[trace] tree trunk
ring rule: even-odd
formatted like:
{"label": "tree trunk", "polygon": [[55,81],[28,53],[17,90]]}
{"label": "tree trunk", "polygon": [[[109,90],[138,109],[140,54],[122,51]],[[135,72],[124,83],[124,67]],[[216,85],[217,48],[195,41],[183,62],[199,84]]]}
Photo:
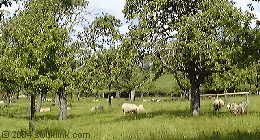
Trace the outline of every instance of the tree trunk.
{"label": "tree trunk", "polygon": [[67,101],[65,96],[64,95],[60,97],[60,107],[59,120],[66,120],[67,118]]}
{"label": "tree trunk", "polygon": [[256,86],[256,94],[260,95],[258,94],[260,94],[259,91],[259,84],[258,83],[254,86]]}
{"label": "tree trunk", "polygon": [[191,87],[188,92],[188,99],[190,102],[191,98]]}
{"label": "tree trunk", "polygon": [[117,90],[116,93],[116,98],[120,99],[118,98],[120,98],[120,93],[121,95],[120,91]]}
{"label": "tree trunk", "polygon": [[78,96],[78,101],[79,101],[81,94],[79,91]]}
{"label": "tree trunk", "polygon": [[66,120],[67,118],[67,102],[64,91],[64,87],[59,91],[58,96],[59,94],[59,108],[60,106],[59,115],[59,120]]}
{"label": "tree trunk", "polygon": [[16,94],[16,99],[19,99],[20,87]]}
{"label": "tree trunk", "polygon": [[43,93],[41,92],[39,95],[37,106],[37,108],[36,112],[40,112],[40,111],[42,104],[43,97]]}
{"label": "tree trunk", "polygon": [[29,123],[29,129],[30,131],[34,131],[35,129],[34,121],[35,119],[35,94],[31,94],[31,117]]}
{"label": "tree trunk", "polygon": [[257,76],[256,81],[257,79],[256,83],[255,87],[256,85],[256,94],[260,95],[259,90],[259,85],[260,79],[259,81],[260,76],[259,78],[259,72],[257,72]]}
{"label": "tree trunk", "polygon": [[5,106],[9,107],[10,99],[11,98],[7,97],[7,105]]}
{"label": "tree trunk", "polygon": [[60,105],[59,96],[60,95],[56,94],[55,102],[55,106],[59,106]]}
{"label": "tree trunk", "polygon": [[112,108],[111,105],[111,95],[108,95],[108,101],[110,110]]}
{"label": "tree trunk", "polygon": [[135,91],[137,90],[133,89],[131,91],[131,99],[129,100],[134,101],[135,101]]}
{"label": "tree trunk", "polygon": [[191,81],[191,99],[190,114],[193,116],[195,116],[200,114],[200,97],[199,84],[194,81]]}

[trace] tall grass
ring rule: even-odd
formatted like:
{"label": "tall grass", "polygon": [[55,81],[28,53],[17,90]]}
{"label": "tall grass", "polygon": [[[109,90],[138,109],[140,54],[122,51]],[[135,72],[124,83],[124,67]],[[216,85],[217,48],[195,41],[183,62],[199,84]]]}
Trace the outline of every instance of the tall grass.
{"label": "tall grass", "polygon": [[[36,131],[30,136],[25,137],[24,139],[33,138],[42,139],[50,138],[46,135],[42,135],[42,138],[40,134],[61,133],[67,132],[69,137],[73,137],[73,133],[80,134],[89,134],[90,139],[260,139],[260,113],[259,104],[260,96],[250,96],[250,110],[248,114],[241,116],[235,116],[231,114],[227,108],[222,108],[219,112],[215,112],[212,105],[213,99],[201,100],[201,112],[199,116],[189,116],[189,110],[190,102],[186,100],[182,99],[173,102],[170,97],[165,97],[166,101],[162,102],[142,102],[143,99],[151,99],[150,97],[140,98],[136,98],[135,104],[143,104],[146,110],[137,114],[122,114],[121,105],[125,102],[130,102],[123,99],[112,99],[112,109],[109,108],[107,99],[101,99],[97,102],[91,101],[95,98],[86,98],[79,101],[76,99],[68,100],[68,106],[72,109],[68,111],[68,120],[58,120],[58,107],[49,105],[49,102],[45,102],[43,107],[50,107],[52,112],[40,113],[36,113],[36,118],[35,123],[36,127]],[[9,107],[0,106],[0,133],[4,131],[15,132],[23,131],[24,132],[29,133],[28,129],[30,114],[27,110],[30,110],[30,104],[29,99],[19,99],[17,103],[10,104]],[[229,97],[226,102],[238,102],[247,100],[245,96],[240,96],[236,97]],[[101,104],[105,106],[103,111],[90,111],[91,107],[97,106]],[[5,137],[0,134],[0,139]]]}

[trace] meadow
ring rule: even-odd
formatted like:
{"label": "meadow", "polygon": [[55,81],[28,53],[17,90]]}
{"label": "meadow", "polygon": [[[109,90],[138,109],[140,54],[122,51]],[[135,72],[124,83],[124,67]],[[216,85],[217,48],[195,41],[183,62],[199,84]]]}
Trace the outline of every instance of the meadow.
{"label": "meadow", "polygon": [[[205,99],[201,100],[201,112],[199,116],[190,116],[189,111],[190,101],[181,98],[177,100],[173,100],[169,97],[152,97],[136,98],[135,104],[144,104],[145,111],[135,114],[122,114],[121,105],[125,102],[131,102],[124,99],[113,99],[111,109],[108,105],[107,99],[98,98],[99,102],[94,102],[92,97],[81,99],[77,102],[77,98],[69,99],[67,103],[71,110],[68,110],[68,120],[58,120],[58,115],[59,111],[57,106],[51,106],[49,101],[44,102],[43,108],[47,107],[51,107],[51,112],[41,113],[37,112],[35,120],[36,130],[32,133],[28,130],[30,115],[30,99],[18,99],[16,103],[11,103],[9,107],[5,107],[4,105],[0,105],[0,139],[56,139],[60,136],[60,138],[69,139],[128,139],[201,139],[260,139],[260,96],[254,95],[249,95],[250,107],[248,114],[240,116],[235,116],[231,114],[227,108],[223,108],[218,112],[214,111],[212,103],[215,99]],[[228,97],[226,103],[233,102],[241,102],[246,100],[246,96],[238,96],[236,97]],[[105,106],[103,111],[90,111],[91,107],[101,105]],[[142,99],[153,99],[164,99],[167,101],[157,102],[143,102]],[[8,138],[5,133],[9,132]]]}

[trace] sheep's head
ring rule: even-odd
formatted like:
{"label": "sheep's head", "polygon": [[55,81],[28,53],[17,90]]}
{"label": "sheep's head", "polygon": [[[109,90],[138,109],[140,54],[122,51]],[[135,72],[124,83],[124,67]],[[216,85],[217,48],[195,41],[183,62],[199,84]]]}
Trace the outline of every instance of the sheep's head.
{"label": "sheep's head", "polygon": [[137,109],[138,113],[139,111],[143,111],[144,110],[144,106],[143,105],[139,105]]}
{"label": "sheep's head", "polygon": [[95,111],[96,109],[96,107],[93,107],[92,106],[91,111]]}
{"label": "sheep's head", "polygon": [[229,110],[230,108],[232,103],[230,103],[226,106]]}

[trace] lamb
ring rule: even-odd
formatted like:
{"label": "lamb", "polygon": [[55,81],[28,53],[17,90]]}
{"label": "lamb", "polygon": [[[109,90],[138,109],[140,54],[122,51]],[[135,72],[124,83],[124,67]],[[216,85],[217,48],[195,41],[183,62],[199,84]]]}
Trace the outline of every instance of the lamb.
{"label": "lamb", "polygon": [[50,112],[52,110],[49,108],[43,108],[39,110],[41,111],[39,112]]}
{"label": "lamb", "polygon": [[103,110],[103,105],[101,105],[97,107],[93,107],[92,106],[91,111],[99,110]]}
{"label": "lamb", "polygon": [[136,106],[138,105],[128,103],[124,103],[122,106],[122,110],[124,114],[127,113],[139,113],[139,112],[144,110],[144,106],[142,105]]}
{"label": "lamb", "polygon": [[222,106],[223,108],[225,104],[224,101],[223,101],[220,99],[216,99],[213,103],[213,104],[215,111],[219,111]]}

